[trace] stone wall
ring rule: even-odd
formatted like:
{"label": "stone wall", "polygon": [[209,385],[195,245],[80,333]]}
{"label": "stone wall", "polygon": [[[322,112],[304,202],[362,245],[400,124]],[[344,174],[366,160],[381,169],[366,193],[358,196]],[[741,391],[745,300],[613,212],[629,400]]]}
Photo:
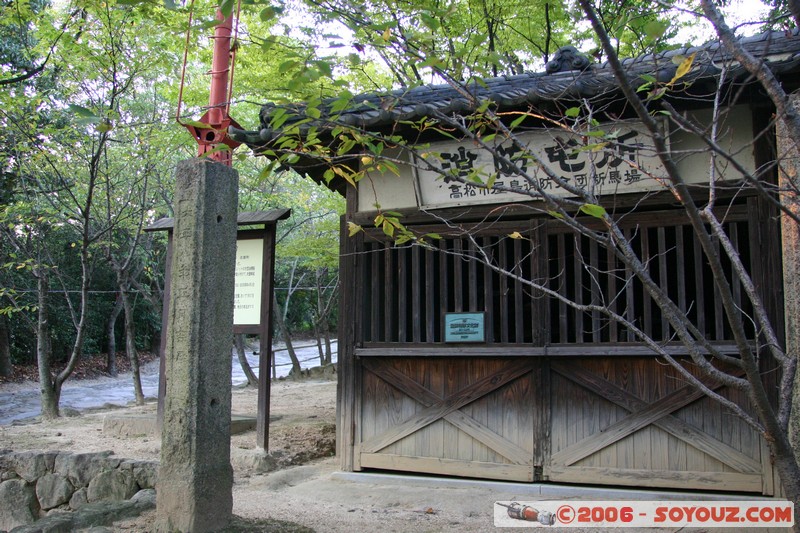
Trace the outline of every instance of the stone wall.
{"label": "stone wall", "polygon": [[87,453],[45,452],[36,451],[16,452],[0,450],[0,532],[31,524],[44,517],[76,510],[89,504],[130,500],[141,490],[148,489],[152,492],[155,487],[158,469],[158,462],[127,460],[115,457],[112,452]]}

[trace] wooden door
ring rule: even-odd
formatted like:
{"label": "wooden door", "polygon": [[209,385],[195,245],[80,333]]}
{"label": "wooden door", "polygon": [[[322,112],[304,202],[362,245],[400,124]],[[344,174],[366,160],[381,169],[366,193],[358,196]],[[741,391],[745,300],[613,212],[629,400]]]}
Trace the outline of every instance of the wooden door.
{"label": "wooden door", "polygon": [[530,358],[371,357],[361,359],[362,370],[360,414],[356,431],[356,467],[387,469],[504,480],[530,481],[534,480],[534,420],[537,413],[532,371],[535,360]]}
{"label": "wooden door", "polygon": [[[682,489],[699,489],[772,493],[772,471],[761,440],[755,431],[695,388],[688,385],[671,366],[652,358],[576,358],[554,359],[551,363],[551,396],[550,417],[552,430],[549,461],[544,470],[545,476],[552,481],[623,485]],[[704,382],[744,406],[745,400],[709,381]]]}

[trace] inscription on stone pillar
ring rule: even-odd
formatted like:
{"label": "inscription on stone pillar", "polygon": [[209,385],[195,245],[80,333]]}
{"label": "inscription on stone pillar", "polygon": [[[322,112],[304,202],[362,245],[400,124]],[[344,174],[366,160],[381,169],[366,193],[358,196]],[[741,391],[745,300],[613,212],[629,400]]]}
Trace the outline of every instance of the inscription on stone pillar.
{"label": "inscription on stone pillar", "polygon": [[231,520],[233,472],[230,464],[231,372],[231,335],[233,328],[234,273],[236,249],[238,174],[229,167],[203,159],[195,159],[179,163],[176,174],[175,201],[176,209],[167,341],[165,353],[167,382],[162,433],[161,459],[157,492],[157,531],[205,532],[220,531]]}

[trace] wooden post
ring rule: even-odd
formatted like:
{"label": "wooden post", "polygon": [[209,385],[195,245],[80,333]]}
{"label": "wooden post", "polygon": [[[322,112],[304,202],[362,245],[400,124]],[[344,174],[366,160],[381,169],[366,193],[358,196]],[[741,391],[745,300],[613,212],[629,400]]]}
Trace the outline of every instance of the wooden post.
{"label": "wooden post", "polygon": [[272,296],[274,289],[275,236],[276,228],[275,223],[266,227],[264,234],[264,249],[262,277],[262,282],[265,286],[262,290],[262,296],[260,334],[261,348],[259,356],[259,386],[257,404],[258,415],[256,424],[257,446],[268,451],[269,433],[270,393],[271,389],[270,368],[272,360],[273,316],[273,300]]}
{"label": "wooden post", "polygon": [[164,400],[166,392],[166,359],[165,354],[166,350],[170,293],[170,282],[172,262],[173,234],[171,228],[168,232],[168,237],[166,255],[166,261],[162,310],[162,323],[160,344],[159,351],[159,378],[157,408],[157,430],[160,435],[162,429],[164,412]]}

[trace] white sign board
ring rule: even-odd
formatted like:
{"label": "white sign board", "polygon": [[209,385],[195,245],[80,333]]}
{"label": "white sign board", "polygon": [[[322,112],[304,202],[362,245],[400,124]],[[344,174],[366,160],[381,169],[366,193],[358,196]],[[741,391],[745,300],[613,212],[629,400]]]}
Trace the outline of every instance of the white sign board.
{"label": "white sign board", "polygon": [[[515,146],[509,141],[493,143],[498,156],[470,142],[458,142],[432,143],[426,160],[443,172],[416,168],[417,188],[421,206],[430,208],[483,203],[494,203],[531,200],[538,197],[537,186],[547,193],[559,196],[568,196],[572,194],[540,168],[531,156],[537,158],[568,185],[600,195],[647,191],[662,188],[666,173],[654,149],[650,135],[640,122],[621,121],[604,126],[605,136],[580,136],[567,131],[548,129],[520,133],[517,137],[524,149]],[[477,175],[485,184],[491,176],[497,176],[493,185],[529,192],[534,195],[514,193],[463,183],[449,175],[465,179]],[[518,168],[529,176],[520,175]],[[510,165],[503,158],[515,164]]]}
{"label": "white sign board", "polygon": [[261,318],[263,258],[264,239],[242,239],[237,241],[235,280],[234,325],[255,325],[260,324]]}

